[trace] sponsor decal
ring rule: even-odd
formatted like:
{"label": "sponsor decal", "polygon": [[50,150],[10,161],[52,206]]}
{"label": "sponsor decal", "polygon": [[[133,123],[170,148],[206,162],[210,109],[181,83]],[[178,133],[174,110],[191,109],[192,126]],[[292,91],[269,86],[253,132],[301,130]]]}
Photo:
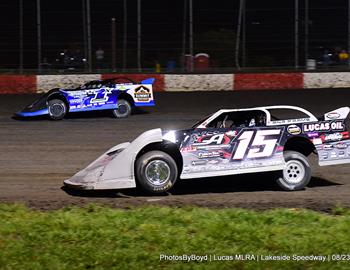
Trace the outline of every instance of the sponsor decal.
{"label": "sponsor decal", "polygon": [[300,118],[296,119],[292,119],[282,120],[271,121],[272,123],[277,124],[287,124],[294,123],[305,122],[309,122],[310,120],[310,118]]}
{"label": "sponsor decal", "polygon": [[316,138],[312,140],[313,144],[315,145],[319,145],[323,143],[321,138]]}
{"label": "sponsor decal", "polygon": [[221,162],[219,159],[213,159],[209,161],[208,164],[217,164]]}
{"label": "sponsor decal", "polygon": [[151,98],[150,88],[149,90],[147,87],[140,85],[142,86],[138,86],[140,87],[135,88],[134,92],[134,96],[137,101],[142,102],[148,102]]}
{"label": "sponsor decal", "polygon": [[322,156],[323,159],[328,159],[329,155],[328,153],[323,153]]}
{"label": "sponsor decal", "polygon": [[338,149],[345,149],[349,146],[347,144],[343,143],[338,143],[334,146]]}
{"label": "sponsor decal", "polygon": [[348,139],[349,137],[349,132],[347,131],[343,132],[342,131],[343,139]]}
{"label": "sponsor decal", "polygon": [[337,153],[335,152],[331,152],[330,157],[331,158],[337,158]]}
{"label": "sponsor decal", "polygon": [[329,144],[326,144],[322,146],[322,150],[332,150],[333,149],[333,145]]}
{"label": "sponsor decal", "polygon": [[192,152],[197,151],[197,148],[192,146],[189,146],[181,148],[180,152]]}
{"label": "sponsor decal", "polygon": [[289,125],[287,128],[288,133],[292,134],[293,135],[297,135],[301,133],[301,131],[300,127],[299,127],[296,125]]}
{"label": "sponsor decal", "polygon": [[330,112],[326,114],[326,117],[329,119],[334,120],[339,118],[340,116],[341,115],[337,112]]}
{"label": "sponsor decal", "polygon": [[303,131],[306,132],[322,131],[339,130],[344,130],[344,126],[343,121],[335,121],[333,122],[324,122],[305,124],[303,126]]}
{"label": "sponsor decal", "polygon": [[213,151],[211,152],[199,152],[198,154],[198,158],[209,158],[218,157],[222,156],[223,153],[218,151]]}
{"label": "sponsor decal", "polygon": [[276,152],[283,152],[284,148],[284,146],[282,146],[278,145],[276,148]]}
{"label": "sponsor decal", "polygon": [[79,104],[83,102],[83,99],[79,98],[73,98],[75,99],[71,99],[68,101],[72,104]]}
{"label": "sponsor decal", "polygon": [[338,154],[339,157],[345,157],[345,151],[339,151]]}
{"label": "sponsor decal", "polygon": [[194,137],[194,141],[193,145],[196,146],[215,145],[219,145],[223,144],[225,145],[229,145],[231,139],[223,133],[211,134],[209,133],[202,136],[199,136],[195,135]]}
{"label": "sponsor decal", "polygon": [[315,132],[310,132],[312,133],[307,133],[307,136],[310,138],[314,138],[319,136],[319,133]]}
{"label": "sponsor decal", "polygon": [[226,149],[231,148],[231,145],[229,144],[220,144],[218,145],[198,145],[197,148],[199,150],[211,150]]}
{"label": "sponsor decal", "polygon": [[195,160],[191,162],[191,165],[194,166],[198,166],[207,164],[207,160]]}
{"label": "sponsor decal", "polygon": [[342,133],[334,133],[332,134],[322,135],[321,138],[323,142],[334,141],[338,141],[342,139],[343,137]]}
{"label": "sponsor decal", "polygon": [[196,138],[196,140],[197,142],[192,145],[205,145],[216,144],[218,145],[222,143],[224,136],[224,134],[214,134],[216,135],[209,136],[205,136]]}

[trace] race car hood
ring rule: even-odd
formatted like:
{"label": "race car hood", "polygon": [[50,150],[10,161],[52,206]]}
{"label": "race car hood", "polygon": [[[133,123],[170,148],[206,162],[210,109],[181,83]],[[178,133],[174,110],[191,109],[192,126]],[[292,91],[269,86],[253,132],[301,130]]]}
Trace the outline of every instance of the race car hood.
{"label": "race car hood", "polygon": [[116,145],[104,153],[84,169],[80,171],[70,178],[64,181],[65,185],[73,188],[82,189],[112,189],[131,188],[136,187],[136,184],[134,174],[134,163],[137,155],[142,148],[151,143],[163,141],[161,129],[153,129],[143,133],[133,141]]}

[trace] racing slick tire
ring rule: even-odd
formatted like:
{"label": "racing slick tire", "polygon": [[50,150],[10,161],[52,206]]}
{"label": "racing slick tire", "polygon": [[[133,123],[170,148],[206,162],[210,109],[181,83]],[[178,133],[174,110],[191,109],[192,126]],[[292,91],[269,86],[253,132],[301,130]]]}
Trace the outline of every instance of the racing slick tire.
{"label": "racing slick tire", "polygon": [[135,168],[136,172],[136,178],[138,183],[142,189],[148,193],[153,194],[158,194],[163,193],[167,191],[172,188],[176,181],[178,176],[178,169],[176,163],[172,157],[166,153],[161,151],[151,151],[144,154],[139,158],[137,159]]}
{"label": "racing slick tire", "polygon": [[121,99],[117,101],[117,109],[114,109],[113,112],[114,117],[119,118],[126,118],[130,116],[132,109],[132,108],[130,104],[127,100],[123,99]]}
{"label": "racing slick tire", "polygon": [[285,167],[277,179],[277,184],[283,189],[289,191],[301,190],[305,188],[309,182],[311,178],[311,170],[309,162],[307,158],[302,154],[298,152],[294,151],[285,151],[284,154],[284,158],[286,163]]}
{"label": "racing slick tire", "polygon": [[59,120],[63,119],[66,114],[67,110],[67,108],[65,102],[59,99],[53,99],[49,101],[48,102],[48,111],[49,117],[53,120]]}

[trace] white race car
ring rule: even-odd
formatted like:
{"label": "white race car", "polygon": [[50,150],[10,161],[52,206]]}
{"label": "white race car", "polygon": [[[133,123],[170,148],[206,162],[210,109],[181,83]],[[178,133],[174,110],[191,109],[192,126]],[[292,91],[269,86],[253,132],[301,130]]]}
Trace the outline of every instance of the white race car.
{"label": "white race car", "polygon": [[[202,120],[189,129],[163,132],[159,129],[148,130],[132,141],[114,146],[85,168],[63,183],[67,186],[79,189],[120,189],[140,187],[149,192],[155,194],[164,192],[172,188],[178,178],[183,179],[229,175],[269,171],[279,171],[276,181],[283,190],[301,190],[309,183],[311,176],[311,170],[307,157],[313,152],[318,153],[319,166],[350,163],[350,146],[349,134],[345,126],[345,120],[350,110],[348,106],[329,112],[318,118],[308,111],[299,107],[291,106],[270,106],[244,109],[229,109],[221,110]],[[277,113],[284,115],[293,115],[293,117],[276,118]]]}

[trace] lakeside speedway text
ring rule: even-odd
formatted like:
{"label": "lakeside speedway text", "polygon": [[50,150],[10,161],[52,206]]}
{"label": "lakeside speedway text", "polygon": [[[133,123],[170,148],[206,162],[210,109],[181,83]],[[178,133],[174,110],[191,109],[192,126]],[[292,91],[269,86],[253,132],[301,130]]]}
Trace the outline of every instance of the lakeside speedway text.
{"label": "lakeside speedway text", "polygon": [[201,255],[193,254],[189,254],[173,255],[159,254],[159,261],[180,261],[189,262],[194,261],[198,262],[227,261],[318,261],[322,262],[333,261],[350,261],[350,254],[338,255],[339,254],[325,255],[313,255],[315,254],[307,255],[299,255],[295,254],[291,255],[267,255],[245,254],[221,255],[211,254]]}

